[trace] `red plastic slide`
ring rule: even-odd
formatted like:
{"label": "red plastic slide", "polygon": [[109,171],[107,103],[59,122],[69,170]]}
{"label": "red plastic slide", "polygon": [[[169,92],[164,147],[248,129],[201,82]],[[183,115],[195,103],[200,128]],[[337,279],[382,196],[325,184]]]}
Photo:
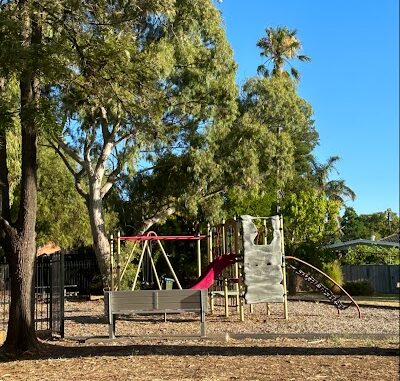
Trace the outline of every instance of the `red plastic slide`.
{"label": "red plastic slide", "polygon": [[230,254],[224,255],[218,257],[212,262],[209,265],[203,274],[198,280],[195,285],[190,288],[192,289],[207,289],[213,285],[214,281],[219,274],[228,266],[234,264],[236,261],[236,254]]}

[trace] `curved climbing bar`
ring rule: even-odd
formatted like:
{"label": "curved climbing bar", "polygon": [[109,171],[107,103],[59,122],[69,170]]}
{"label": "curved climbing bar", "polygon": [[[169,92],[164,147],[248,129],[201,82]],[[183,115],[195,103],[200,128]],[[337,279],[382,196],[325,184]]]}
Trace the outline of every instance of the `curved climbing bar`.
{"label": "curved climbing bar", "polygon": [[347,291],[342,287],[334,280],[326,274],[316,267],[310,264],[309,263],[298,258],[293,256],[285,256],[285,259],[294,260],[303,264],[311,268],[324,276],[328,279],[338,287],[339,287],[342,292],[346,295],[355,306],[356,307],[358,312],[359,318],[361,318],[361,313],[359,305],[357,303]]}

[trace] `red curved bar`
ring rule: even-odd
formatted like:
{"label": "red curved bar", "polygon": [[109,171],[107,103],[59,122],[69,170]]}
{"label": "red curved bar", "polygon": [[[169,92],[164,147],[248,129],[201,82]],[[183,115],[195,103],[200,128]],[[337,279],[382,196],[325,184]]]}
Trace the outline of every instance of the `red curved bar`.
{"label": "red curved bar", "polygon": [[182,236],[184,235],[174,236],[158,236],[156,232],[152,231],[150,231],[145,234],[147,235],[135,236],[129,236],[119,237],[120,240],[142,241],[175,240],[198,240],[203,239],[207,237],[206,235],[190,235]]}
{"label": "red curved bar", "polygon": [[291,259],[302,263],[310,267],[323,275],[327,278],[342,290],[348,297],[355,306],[357,308],[358,312],[359,318],[361,318],[361,312],[359,307],[355,300],[352,298],[350,294],[335,281],[330,277],[326,274],[314,266],[296,257],[292,256],[285,256],[285,259]]}

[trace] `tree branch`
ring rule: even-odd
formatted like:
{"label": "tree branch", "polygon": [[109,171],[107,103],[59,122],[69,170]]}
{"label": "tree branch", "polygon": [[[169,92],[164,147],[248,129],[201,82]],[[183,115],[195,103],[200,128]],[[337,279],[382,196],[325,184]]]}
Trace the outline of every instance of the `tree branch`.
{"label": "tree branch", "polygon": [[[17,236],[17,232],[15,228],[4,218],[1,215],[0,217],[0,231],[3,230],[3,231],[6,235],[7,236],[12,238]],[[0,234],[0,241],[2,240],[2,236]]]}
{"label": "tree branch", "polygon": [[86,167],[87,165],[84,160],[81,159],[78,152],[73,149],[66,144],[61,138],[57,137],[55,139],[57,143],[61,148],[63,152],[64,152],[71,158],[76,162],[83,167]]}
{"label": "tree branch", "polygon": [[83,189],[80,183],[81,178],[82,178],[84,173],[86,172],[84,168],[83,168],[78,172],[76,172],[67,159],[63,153],[54,143],[50,141],[50,144],[52,148],[53,148],[63,161],[67,168],[74,178],[74,181],[75,187],[78,193],[86,200],[87,200],[88,194]]}
{"label": "tree branch", "polygon": [[144,234],[150,227],[159,222],[174,214],[176,210],[175,206],[171,205],[172,204],[168,204],[163,206],[164,209],[162,210],[157,211],[153,216],[148,218],[143,221],[143,223],[142,227],[137,234],[140,235]]}

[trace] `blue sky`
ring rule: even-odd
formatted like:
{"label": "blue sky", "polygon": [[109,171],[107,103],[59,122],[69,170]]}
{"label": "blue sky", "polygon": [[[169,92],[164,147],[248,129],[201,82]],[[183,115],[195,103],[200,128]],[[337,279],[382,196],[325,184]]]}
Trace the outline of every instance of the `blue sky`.
{"label": "blue sky", "polygon": [[303,45],[302,53],[311,57],[312,61],[308,63],[292,62],[302,75],[298,93],[313,106],[315,125],[320,137],[320,144],[315,153],[320,162],[325,162],[329,156],[338,155],[341,159],[337,166],[339,174],[331,177],[342,178],[357,193],[356,202],[348,202],[360,215],[390,209],[399,213],[399,0],[338,0],[332,1],[310,0],[225,0],[217,6],[222,12],[228,39],[233,49],[238,68],[237,80],[240,85],[248,78],[256,74],[256,68],[263,62],[255,42],[265,34],[265,27],[285,26],[291,29],[297,29],[297,34]]}

